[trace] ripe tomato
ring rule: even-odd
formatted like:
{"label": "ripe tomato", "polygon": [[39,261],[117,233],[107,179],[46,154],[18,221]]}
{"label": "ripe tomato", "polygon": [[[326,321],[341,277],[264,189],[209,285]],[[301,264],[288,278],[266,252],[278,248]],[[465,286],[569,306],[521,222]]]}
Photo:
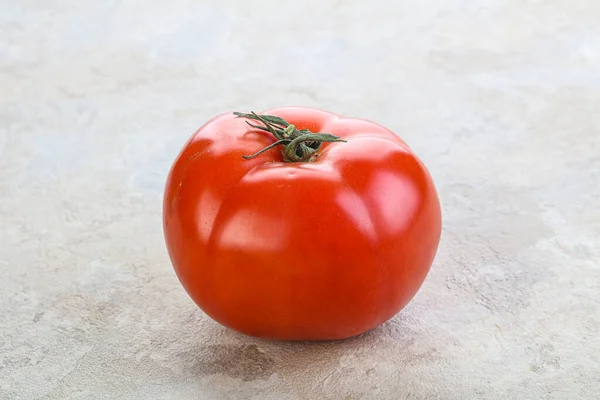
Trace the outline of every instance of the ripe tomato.
{"label": "ripe tomato", "polygon": [[[168,178],[164,199],[164,232],[171,261],[183,286],[200,308],[221,324],[249,335],[266,338],[300,340],[340,339],[358,335],[390,319],[413,298],[427,275],[438,247],[441,231],[441,215],[438,197],[428,170],[404,142],[386,128],[368,121],[344,118],[318,109],[285,107],[266,111],[264,115],[227,113],[210,120],[192,136],[175,161]],[[253,157],[245,157],[276,143],[283,147],[273,147]],[[329,133],[310,137],[308,131]]]}

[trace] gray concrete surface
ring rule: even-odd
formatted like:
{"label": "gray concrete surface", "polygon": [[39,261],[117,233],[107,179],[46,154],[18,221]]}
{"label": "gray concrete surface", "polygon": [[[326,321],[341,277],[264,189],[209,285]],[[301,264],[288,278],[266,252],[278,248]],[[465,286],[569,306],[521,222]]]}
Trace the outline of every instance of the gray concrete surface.
{"label": "gray concrete surface", "polygon": [[[452,0],[403,1],[152,1],[0,0],[0,399],[600,399],[600,27],[599,1]],[[377,330],[351,340],[331,343],[285,343],[262,341],[236,334],[209,320],[188,298],[173,274],[161,236],[161,195],[167,170],[182,144],[197,127],[217,113],[234,110],[258,110],[280,105],[306,105],[381,122],[402,136],[428,164],[439,188],[445,221],[442,244],[431,273],[416,299],[397,317]]]}

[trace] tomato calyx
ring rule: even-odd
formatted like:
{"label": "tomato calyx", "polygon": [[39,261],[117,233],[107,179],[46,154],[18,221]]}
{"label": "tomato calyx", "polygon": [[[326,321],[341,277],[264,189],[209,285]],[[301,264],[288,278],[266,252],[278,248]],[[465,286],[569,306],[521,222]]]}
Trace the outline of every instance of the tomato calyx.
{"label": "tomato calyx", "polygon": [[317,156],[317,152],[324,142],[347,142],[337,136],[327,133],[314,133],[306,129],[298,130],[296,126],[277,116],[255,114],[255,112],[247,113],[234,112],[234,115],[238,117],[261,122],[264,126],[253,124],[247,121],[246,123],[253,128],[269,132],[278,140],[254,154],[242,156],[245,159],[252,159],[269,150],[278,146],[282,146],[281,151],[284,162],[313,162]]}

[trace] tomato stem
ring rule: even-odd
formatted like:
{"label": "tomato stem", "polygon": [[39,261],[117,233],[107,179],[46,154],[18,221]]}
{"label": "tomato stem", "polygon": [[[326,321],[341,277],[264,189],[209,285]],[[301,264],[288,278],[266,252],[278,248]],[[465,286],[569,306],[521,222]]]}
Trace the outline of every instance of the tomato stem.
{"label": "tomato stem", "polygon": [[250,159],[254,158],[270,149],[283,144],[285,143],[289,143],[293,140],[287,139],[282,139],[266,147],[254,154],[250,155],[242,155],[242,158],[246,159]]}
{"label": "tomato stem", "polygon": [[251,159],[277,146],[282,146],[281,151],[284,162],[311,162],[316,158],[318,150],[324,142],[347,142],[335,135],[324,133],[314,133],[307,129],[299,130],[292,124],[279,117],[268,115],[259,115],[254,112],[248,113],[233,112],[238,117],[260,122],[265,126],[256,125],[246,121],[247,124],[253,128],[265,131],[271,133],[277,140],[277,141],[254,154],[241,156],[245,159]]}

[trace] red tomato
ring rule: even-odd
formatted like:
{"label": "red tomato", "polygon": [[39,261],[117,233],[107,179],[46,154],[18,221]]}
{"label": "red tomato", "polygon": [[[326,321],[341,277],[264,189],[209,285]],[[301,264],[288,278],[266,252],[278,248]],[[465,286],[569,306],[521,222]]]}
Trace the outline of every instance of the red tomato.
{"label": "red tomato", "polygon": [[[394,316],[414,297],[427,275],[438,247],[441,231],[441,216],[438,196],[427,169],[406,144],[388,129],[366,120],[344,118],[318,109],[285,107],[266,111],[263,115],[272,115],[279,124],[262,122],[253,115],[237,117],[231,112],[212,119],[193,135],[175,161],[168,178],[164,199],[164,232],[170,257],[181,283],[198,306],[216,321],[235,330],[257,337],[292,340],[318,340],[347,338],[370,330]],[[274,147],[253,158],[244,158],[274,143],[281,138],[283,147]],[[315,142],[303,130],[329,133]],[[287,122],[296,126],[284,131]],[[304,136],[294,144],[291,139]],[[275,134],[266,131],[270,125]]]}

